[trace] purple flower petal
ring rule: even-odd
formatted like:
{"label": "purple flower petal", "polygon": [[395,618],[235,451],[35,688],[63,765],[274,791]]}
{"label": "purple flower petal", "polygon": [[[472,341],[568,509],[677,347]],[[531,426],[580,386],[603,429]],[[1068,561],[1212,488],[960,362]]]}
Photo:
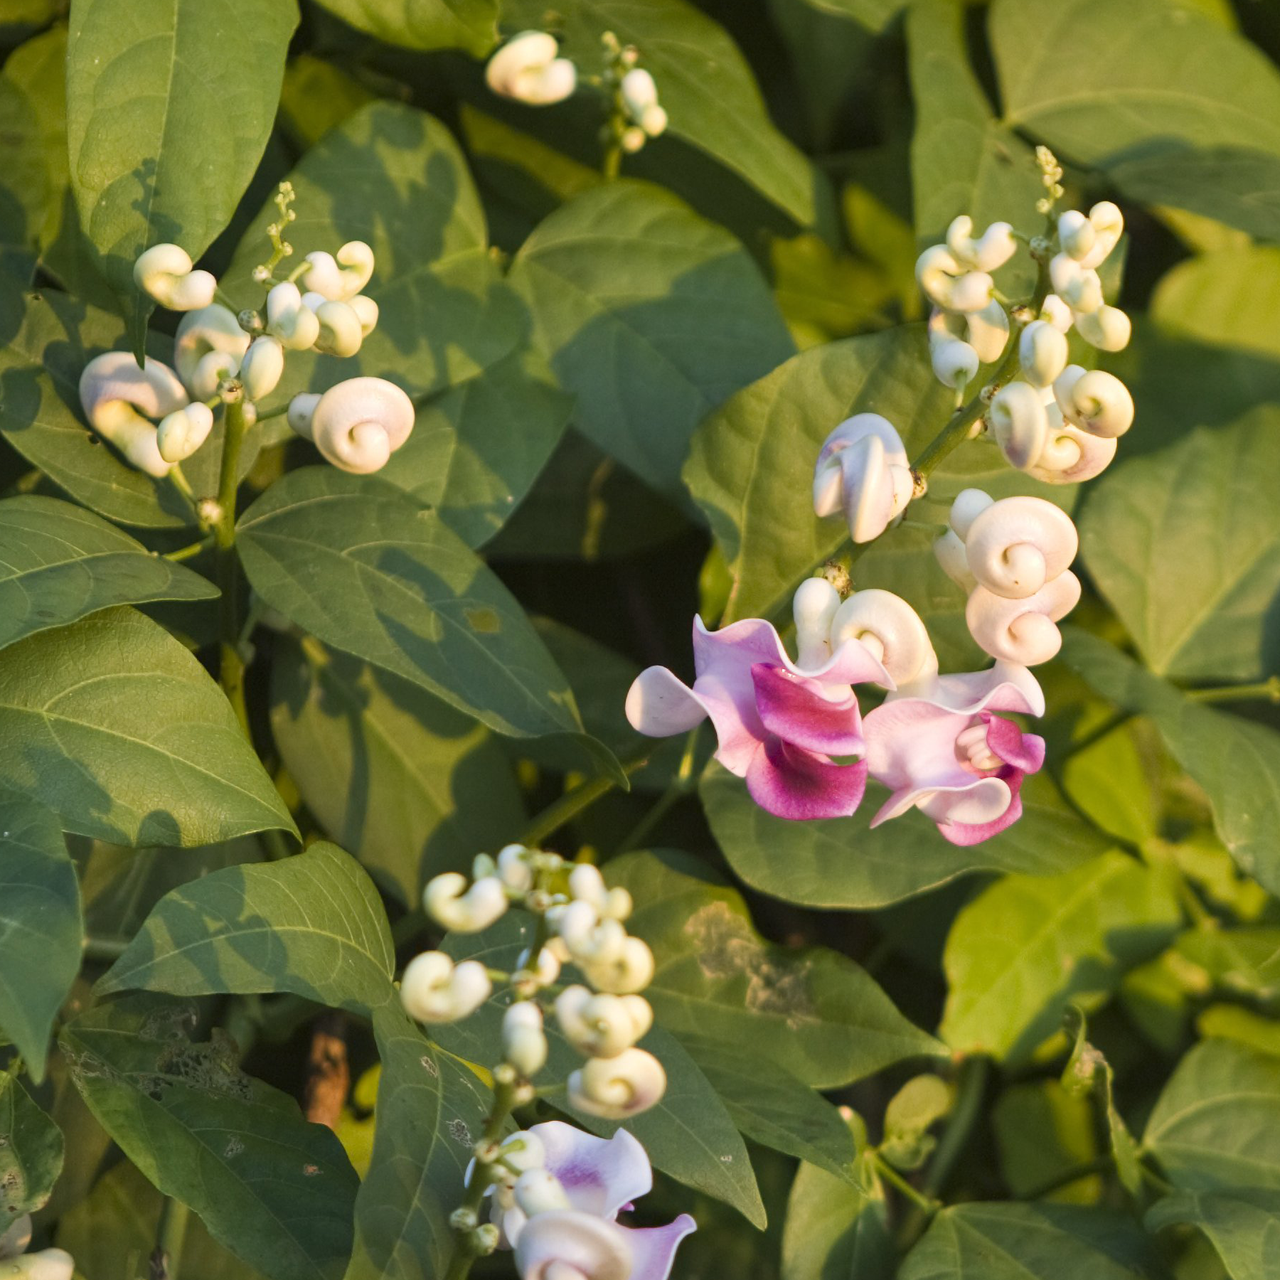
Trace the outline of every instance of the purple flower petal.
{"label": "purple flower petal", "polygon": [[838,702],[824,697],[822,684],[775,665],[757,662],[751,669],[757,709],[764,729],[790,744],[821,755],[844,756],[860,754],[864,748],[857,698],[847,686],[838,686],[847,692]]}
{"label": "purple flower petal", "polygon": [[973,718],[967,713],[955,713],[924,699],[902,698],[888,700],[866,716],[863,722],[863,735],[866,741],[866,760],[871,776],[893,791],[967,786],[975,780],[975,775],[961,765],[956,755],[956,739]]}
{"label": "purple flower petal", "polygon": [[987,725],[986,739],[989,749],[1006,764],[1024,773],[1034,773],[1039,771],[1045,761],[1045,744],[1043,739],[1037,735],[1023,733],[1017,725],[1000,717],[984,713],[983,718]]}
{"label": "purple flower petal", "polygon": [[599,1138],[558,1120],[533,1125],[529,1131],[542,1140],[546,1153],[546,1167],[563,1186],[572,1208],[612,1220],[629,1202],[646,1194],[652,1187],[652,1172],[649,1160],[641,1144],[627,1130],[619,1129],[608,1139]]}
{"label": "purple flower petal", "polygon": [[1026,667],[998,660],[992,667],[983,671],[939,676],[921,687],[911,689],[905,696],[930,702],[939,707],[956,713],[971,715],[983,710],[1017,712],[1038,717],[1044,715],[1045,703],[1043,692],[1037,680]]}
{"label": "purple flower petal", "polygon": [[840,766],[771,736],[758,750],[746,773],[747,789],[757,804],[774,815],[789,820],[807,820],[848,816],[855,812],[864,792],[867,768],[864,762]]}
{"label": "purple flower petal", "polygon": [[957,846],[968,847],[982,842],[998,834],[1012,825],[1021,817],[1022,809],[1020,790],[1022,775],[1015,772],[1012,777],[1004,779],[1010,789],[1011,795],[1008,806],[1000,816],[983,823],[967,823],[955,822],[939,823],[938,829],[945,839]]}
{"label": "purple flower petal", "polygon": [[683,1213],[669,1225],[653,1228],[624,1228],[632,1251],[633,1264],[629,1280],[666,1280],[670,1272],[678,1245],[683,1238],[696,1230],[696,1224],[693,1218]]}
{"label": "purple flower petal", "polygon": [[1009,804],[1011,788],[1007,779],[997,776],[983,777],[966,773],[963,780],[944,786],[923,781],[896,790],[876,814],[869,826],[875,827],[917,806],[937,823],[981,824],[996,820],[1004,814]]}

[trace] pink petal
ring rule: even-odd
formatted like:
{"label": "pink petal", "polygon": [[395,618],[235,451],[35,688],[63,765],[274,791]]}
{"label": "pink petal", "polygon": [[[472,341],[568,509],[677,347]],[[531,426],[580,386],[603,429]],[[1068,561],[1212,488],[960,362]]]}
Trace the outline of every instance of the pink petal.
{"label": "pink petal", "polygon": [[873,682],[891,690],[895,688],[895,684],[879,660],[874,657],[861,640],[850,638],[842,643],[840,647],[826,663],[815,669],[801,671],[788,661],[788,669],[826,684],[855,684]]}
{"label": "pink petal", "polygon": [[532,1126],[529,1131],[542,1140],[546,1151],[546,1167],[559,1181],[566,1191],[572,1208],[611,1220],[631,1201],[644,1195],[652,1189],[652,1172],[649,1160],[641,1144],[627,1130],[619,1129],[608,1139],[594,1136],[563,1122],[551,1121]]}
{"label": "pink petal", "polygon": [[665,737],[688,731],[705,718],[707,711],[696,694],[667,668],[654,666],[643,671],[634,681],[628,692],[625,709],[628,720],[637,731],[648,736]]}
{"label": "pink petal", "polygon": [[971,715],[983,710],[1018,712],[1038,717],[1045,713],[1045,699],[1038,681],[1026,667],[998,660],[991,668],[983,671],[939,676],[925,688],[912,690],[908,696],[930,702],[949,711]]}
{"label": "pink petal", "polygon": [[958,846],[967,847],[980,843],[1000,833],[1015,823],[1022,815],[1022,804],[1019,792],[1022,779],[1021,774],[1015,772],[1012,777],[1006,779],[1011,795],[1008,806],[1001,815],[984,823],[967,823],[955,822],[939,823],[938,828],[941,835],[951,843]]}
{"label": "pink petal", "polygon": [[864,792],[867,769],[865,762],[839,766],[771,736],[757,751],[745,775],[749,793],[762,808],[778,817],[790,820],[807,820],[848,816],[855,812]]}
{"label": "pink petal", "polygon": [[845,685],[846,696],[835,702],[823,696],[822,685],[779,666],[758,662],[751,667],[758,713],[766,731],[793,745],[821,755],[844,756],[860,754],[864,748],[857,698]]}
{"label": "pink petal", "polygon": [[983,712],[983,718],[987,725],[986,740],[991,751],[1008,765],[1024,773],[1037,773],[1043,765],[1045,757],[1045,744],[1043,738],[1033,734],[1024,734],[1015,723]]}
{"label": "pink petal", "polygon": [[961,821],[980,824],[998,819],[1007,809],[1012,788],[1008,780],[993,775],[982,777],[960,770],[947,785],[924,782],[905,786],[895,791],[876,814],[869,826],[874,827],[902,814],[913,807],[918,807],[937,823]]}
{"label": "pink petal", "polygon": [[863,719],[863,735],[866,741],[865,759],[871,776],[894,791],[966,786],[975,780],[975,775],[961,766],[955,751],[956,738],[968,725],[972,717],[967,713],[954,713],[931,702],[916,698],[890,698]]}
{"label": "pink petal", "polygon": [[633,1262],[630,1280],[666,1280],[670,1272],[678,1245],[683,1238],[696,1230],[696,1224],[693,1218],[683,1213],[669,1225],[653,1228],[624,1228],[632,1253]]}

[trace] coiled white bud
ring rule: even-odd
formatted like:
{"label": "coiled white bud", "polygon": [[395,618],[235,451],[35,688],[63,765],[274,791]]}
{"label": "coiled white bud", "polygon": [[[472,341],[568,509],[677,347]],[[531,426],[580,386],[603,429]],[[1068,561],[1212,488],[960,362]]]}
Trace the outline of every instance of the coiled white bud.
{"label": "coiled white bud", "polygon": [[532,105],[548,105],[567,99],[574,92],[576,85],[576,68],[570,60],[558,56],[558,43],[553,35],[538,31],[526,31],[516,36],[494,54],[487,65],[485,76],[489,88],[497,94]]}
{"label": "coiled white bud", "polygon": [[608,1119],[626,1119],[653,1107],[663,1096],[666,1086],[666,1074],[660,1062],[650,1052],[632,1047],[611,1058],[595,1058],[588,1060],[580,1070],[571,1073],[568,1080],[568,1097],[570,1105],[588,1114]]}
{"label": "coiled white bud", "polygon": [[525,1078],[533,1077],[545,1064],[548,1051],[541,1009],[532,1000],[520,1000],[509,1006],[504,1015],[502,1029],[504,1059]]}
{"label": "coiled white bud", "polygon": [[320,352],[345,358],[355,355],[361,347],[365,331],[356,310],[346,302],[326,300],[320,293],[310,292],[302,296],[302,305],[315,313],[319,326],[319,331],[313,345]]}
{"label": "coiled white bud", "polygon": [[831,640],[834,651],[849,639],[858,639],[883,666],[895,685],[902,687],[937,674],[938,663],[925,626],[913,608],[896,594],[880,589],[866,589],[854,593],[839,606],[832,621]]}
{"label": "coiled white bud", "polygon": [[1009,316],[1001,304],[994,300],[980,310],[968,313],[964,317],[967,339],[982,363],[992,363],[1000,358],[1008,341],[1010,329]]}
{"label": "coiled white bud", "polygon": [[1075,318],[1077,331],[1084,340],[1097,349],[1112,352],[1123,350],[1130,342],[1132,327],[1129,318],[1124,311],[1106,304],[1102,304],[1090,312],[1077,314]]}
{"label": "coiled white bud", "polygon": [[570,1203],[567,1193],[555,1175],[545,1168],[535,1168],[524,1171],[516,1180],[514,1187],[514,1198],[519,1208],[529,1219],[543,1213],[568,1210]]}
{"label": "coiled white bud", "polygon": [[970,595],[966,608],[966,621],[974,639],[982,649],[993,657],[1026,666],[1036,665],[1050,660],[1061,647],[1061,635],[1055,624],[1073,608],[1080,598],[1081,588],[1079,579],[1067,569],[1029,597],[1013,599],[998,595],[979,585]]}
{"label": "coiled white bud", "polygon": [[965,539],[968,567],[980,585],[1002,597],[1017,599],[1030,597],[1070,567],[1078,551],[1078,536],[1073,522],[1063,510],[1038,497],[1018,496],[996,501],[975,517]]}
{"label": "coiled white bud", "polygon": [[415,420],[414,406],[406,393],[394,384],[380,378],[360,377],[338,383],[320,396],[309,393],[301,393],[290,402],[288,424],[298,433],[313,440],[323,456],[335,466],[352,473],[365,474],[379,470],[410,436]]}
{"label": "coiled white bud", "polygon": [[537,1133],[527,1130],[522,1130],[505,1139],[500,1148],[500,1156],[502,1163],[519,1172],[545,1167],[546,1153],[545,1145]]}
{"label": "coiled white bud", "polygon": [[874,413],[859,413],[839,424],[825,440],[815,466],[813,491],[815,512],[820,516],[832,515],[843,509],[853,541],[860,543],[873,540],[901,515],[912,498],[913,486],[909,460],[900,436],[887,420]]}
{"label": "coiled white bud", "polygon": [[1026,469],[1035,463],[1043,450],[1049,426],[1049,420],[1041,394],[1026,382],[1015,381],[1002,388],[994,397],[986,415],[993,437],[1010,464],[1019,469]]}
{"label": "coiled white bud", "polygon": [[821,666],[832,656],[831,633],[832,621],[840,604],[840,595],[832,585],[823,578],[810,578],[801,584],[793,598],[793,615],[795,623],[798,653],[797,664],[801,669],[815,669]]}
{"label": "coiled white bud", "polygon": [[627,936],[621,924],[615,920],[601,918],[595,906],[586,901],[578,900],[570,903],[557,913],[554,922],[560,937],[564,942],[576,963],[587,964],[607,962],[620,954]]}
{"label": "coiled white bud", "polygon": [[633,994],[619,996],[606,993],[595,994],[582,985],[571,985],[558,995],[555,1002],[557,1020],[566,1038],[583,1056],[605,1058],[617,1056],[643,1038],[652,1025],[652,1008],[643,997]]}
{"label": "coiled white bud", "polygon": [[963,541],[952,529],[948,529],[934,541],[933,547],[936,559],[948,577],[968,592],[978,583],[969,569],[966,549]]}
{"label": "coiled white bud", "polygon": [[274,391],[284,371],[284,350],[278,339],[266,334],[253,340],[241,361],[239,375],[244,387],[245,396],[251,401],[257,401]]}
{"label": "coiled white bud", "polygon": [[291,350],[307,350],[313,346],[320,334],[320,322],[314,311],[304,304],[301,292],[295,284],[284,282],[273,287],[267,295],[267,332],[280,340],[283,346]]}
{"label": "coiled white bud", "polygon": [[544,946],[539,952],[535,962],[530,950],[521,951],[517,961],[517,970],[531,975],[537,986],[546,987],[555,982],[560,973],[561,963],[549,946]]}
{"label": "coiled white bud", "polygon": [[938,245],[926,249],[919,257],[916,264],[916,279],[928,298],[937,306],[949,311],[967,313],[981,310],[990,304],[995,284],[988,273],[965,268],[945,246]]}
{"label": "coiled white bud", "polygon": [[1028,475],[1048,483],[1056,484],[1079,483],[1093,478],[1105,470],[1115,456],[1118,443],[1116,439],[1095,436],[1069,423],[1064,422],[1050,427],[1045,445],[1037,461],[1026,469]]}
{"label": "coiled white bud", "polygon": [[227,308],[217,303],[185,314],[175,332],[174,360],[178,375],[194,399],[208,400],[214,395],[221,379],[237,375],[242,358],[250,343],[250,338],[240,325],[236,316]]}
{"label": "coiled white bud", "polygon": [[207,271],[195,271],[189,254],[176,244],[158,244],[143,252],[135,262],[132,276],[137,286],[162,305],[172,310],[185,312],[209,306],[214,300],[217,279]]}
{"label": "coiled white bud", "polygon": [[1095,270],[1083,268],[1079,262],[1065,254],[1057,254],[1050,261],[1050,276],[1054,291],[1076,314],[1077,325],[1080,313],[1094,312],[1104,304],[1101,282]]}
{"label": "coiled white bud", "polygon": [[659,104],[657,87],[651,74],[643,68],[634,68],[625,74],[620,85],[620,92],[625,109],[632,120],[650,137],[656,137],[666,130],[667,114]]}
{"label": "coiled white bud", "polygon": [[525,892],[533,886],[534,878],[533,869],[528,860],[529,851],[525,846],[518,844],[511,844],[504,847],[497,856],[496,867],[498,875],[507,887],[516,892]]}
{"label": "coiled white bud", "polygon": [[456,965],[448,955],[439,951],[429,951],[416,956],[406,967],[401,981],[400,996],[406,1012],[417,1021],[429,1024],[451,1022],[467,1017],[489,998],[493,988],[484,966],[476,961],[464,961]]}
{"label": "coiled white bud", "polygon": [[990,273],[1006,263],[1016,250],[1017,245],[1012,228],[1007,222],[994,222],[978,239],[973,237],[973,221],[968,215],[960,215],[952,221],[946,234],[946,246],[960,264],[968,269]]}
{"label": "coiled white bud", "polygon": [[1059,240],[1063,251],[1087,269],[1096,269],[1110,254],[1118,243],[1124,228],[1123,216],[1119,208],[1111,201],[1102,201],[1092,207],[1087,218],[1080,211],[1068,211],[1060,216],[1058,224]]}
{"label": "coiled white bud", "polygon": [[966,539],[977,517],[993,505],[994,500],[982,490],[974,488],[968,488],[960,491],[953,501],[949,514],[949,526],[962,540]]}
{"label": "coiled white bud", "polygon": [[171,465],[160,453],[154,419],[160,419],[188,405],[187,394],[174,371],[161,362],[147,356],[144,368],[139,368],[134,357],[128,352],[108,352],[93,359],[85,366],[79,381],[79,395],[85,415],[94,431],[115,446],[132,465],[157,478],[167,476]]}
{"label": "coiled white bud", "polygon": [[495,923],[507,910],[507,896],[502,883],[497,877],[487,877],[477,880],[468,889],[465,877],[455,871],[433,877],[425,886],[423,899],[426,912],[446,929],[459,932],[478,932]]}
{"label": "coiled white bud", "polygon": [[1087,371],[1076,365],[1069,365],[1053,384],[1055,399],[1065,419],[1090,434],[1105,438],[1115,438],[1124,434],[1133,423],[1134,405],[1131,394],[1122,382],[1112,374],[1099,370]]}
{"label": "coiled white bud", "polygon": [[600,991],[617,995],[637,994],[648,986],[654,975],[654,958],[651,950],[641,938],[626,936],[618,950],[609,956],[589,961],[575,957],[575,961],[593,987]]}
{"label": "coiled white bud", "polygon": [[1038,318],[1048,322],[1065,335],[1071,329],[1073,321],[1073,315],[1070,307],[1057,295],[1052,293],[1046,296]]}
{"label": "coiled white bud", "polygon": [[211,432],[214,419],[212,410],[205,403],[195,402],[164,416],[156,430],[156,442],[161,457],[168,463],[179,463],[195,453],[203,444]]}
{"label": "coiled white bud", "polygon": [[362,294],[347,300],[347,304],[355,314],[361,326],[363,336],[367,337],[376,328],[380,313],[378,305],[373,299]]}
{"label": "coiled white bud", "polygon": [[965,341],[948,335],[939,339],[930,341],[930,359],[934,374],[944,386],[961,389],[974,379],[979,367],[978,355],[972,346]]}
{"label": "coiled white bud", "polygon": [[1048,321],[1035,319],[1024,329],[1019,339],[1019,358],[1023,378],[1034,387],[1043,387],[1052,383],[1066,367],[1068,362],[1068,344],[1065,334]]}
{"label": "coiled white bud", "polygon": [[302,286],[308,291],[317,293],[327,300],[348,302],[363,291],[372,277],[375,261],[373,250],[364,241],[351,241],[343,245],[335,256],[323,251],[312,252],[305,256],[309,265],[301,277]]}
{"label": "coiled white bud", "polygon": [[576,864],[569,874],[569,890],[572,898],[590,904],[601,918],[623,921],[629,917],[633,906],[631,894],[621,887],[608,889],[598,868],[591,864]]}
{"label": "coiled white bud", "polygon": [[26,1253],[12,1259],[0,1261],[0,1276],[13,1280],[72,1280],[74,1272],[74,1258],[61,1248],[49,1248],[33,1253]]}

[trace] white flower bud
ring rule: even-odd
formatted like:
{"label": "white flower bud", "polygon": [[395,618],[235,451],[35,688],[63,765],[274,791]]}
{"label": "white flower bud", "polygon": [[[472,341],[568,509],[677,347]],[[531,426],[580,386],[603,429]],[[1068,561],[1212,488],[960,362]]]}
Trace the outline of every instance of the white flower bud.
{"label": "white flower bud", "polygon": [[[638,993],[648,986],[654,975],[654,959],[651,950],[643,940],[635,937],[625,937],[619,950],[605,957],[589,961],[574,957],[589,982],[599,991],[621,995]],[[612,920],[604,924],[614,924]]]}
{"label": "white flower bud", "polygon": [[912,498],[913,486],[909,460],[900,436],[887,420],[874,413],[859,413],[839,424],[825,440],[815,466],[813,490],[815,513],[824,517],[843,509],[853,541],[860,543],[873,540],[901,515]]}
{"label": "white flower bud", "polygon": [[493,55],[486,68],[486,82],[494,93],[532,105],[550,105],[572,96],[576,86],[576,68],[572,62],[558,56],[558,44],[554,36],[541,31],[528,31],[518,34]]}
{"label": "white flower bud", "polygon": [[949,511],[949,526],[962,541],[967,538],[974,522],[979,515],[993,505],[993,499],[984,491],[974,488],[966,488],[958,493]]}
{"label": "white flower bud", "polygon": [[310,265],[300,278],[305,289],[323,296],[327,300],[349,302],[362,292],[372,277],[375,261],[373,250],[364,241],[352,241],[342,245],[335,256],[323,251],[306,254],[306,260]]}
{"label": "white flower bud", "polygon": [[1049,426],[1048,416],[1041,395],[1026,382],[1013,382],[1001,389],[993,399],[986,416],[994,438],[1007,460],[1016,468],[1025,470],[1036,462],[1043,450]]}
{"label": "white flower bud", "polygon": [[502,882],[494,876],[478,880],[468,888],[465,876],[452,872],[439,875],[430,880],[424,889],[424,907],[428,914],[446,929],[459,932],[479,932],[494,924],[507,910],[507,898]]}
{"label": "white flower bud", "polygon": [[798,653],[797,664],[801,669],[814,669],[823,665],[833,655],[830,639],[832,621],[840,604],[840,595],[832,585],[823,578],[808,578],[797,590],[793,598],[793,616],[795,624]]}
{"label": "white flower bud", "polygon": [[998,301],[992,300],[988,305],[980,310],[968,313],[964,317],[968,342],[972,346],[982,363],[992,363],[1000,358],[1008,341],[1010,327],[1008,314]]}
{"label": "white flower bud", "polygon": [[967,385],[976,377],[980,362],[974,348],[962,340],[949,337],[929,344],[931,365],[936,378],[945,386],[960,389]]}
{"label": "white flower bud", "polygon": [[1034,320],[1024,329],[1019,339],[1019,357],[1023,378],[1034,387],[1043,387],[1052,383],[1068,364],[1068,344],[1065,335],[1050,322],[1043,320]]}
{"label": "white flower bud", "polygon": [[315,313],[319,324],[319,331],[313,346],[320,352],[345,358],[355,355],[359,350],[365,333],[357,312],[347,303],[327,300],[320,293],[308,292],[302,296],[303,305]]}
{"label": "white flower bud", "polygon": [[195,402],[164,416],[157,429],[156,442],[160,455],[167,463],[179,463],[195,453],[207,439],[212,429],[214,418],[212,410],[205,403]]}
{"label": "white flower bud", "polygon": [[1086,371],[1080,366],[1070,364],[1054,382],[1053,389],[1058,406],[1067,421],[1093,435],[1105,438],[1120,437],[1131,427],[1134,416],[1134,405],[1131,394],[1122,382],[1112,374],[1100,370]]}
{"label": "white flower bud", "polygon": [[1090,210],[1088,222],[1094,234],[1089,246],[1083,253],[1073,252],[1072,256],[1080,260],[1082,267],[1095,270],[1113,251],[1120,240],[1124,227],[1123,215],[1118,207],[1110,201],[1096,203]]}
{"label": "white flower bud", "polygon": [[541,1009],[532,1000],[521,1000],[512,1004],[504,1014],[502,1030],[504,1057],[524,1078],[531,1078],[545,1065],[548,1050]]}
{"label": "white flower bud", "polygon": [[137,286],[162,305],[172,310],[185,312],[209,306],[213,301],[216,289],[216,278],[207,271],[193,271],[193,263],[188,253],[176,244],[158,244],[142,253],[134,264],[133,277]]}
{"label": "white flower bud", "polygon": [[468,1016],[489,998],[493,988],[484,966],[476,961],[465,961],[455,966],[451,958],[440,950],[419,954],[406,967],[401,981],[400,996],[406,1012],[417,1021],[430,1024],[456,1021]]}
{"label": "white flower bud", "polygon": [[632,913],[634,904],[630,893],[625,888],[615,887],[607,890],[600,912],[602,917],[622,922],[627,920]]}
{"label": "white flower bud", "polygon": [[1026,469],[1030,476],[1048,483],[1056,484],[1077,483],[1094,478],[1104,470],[1114,458],[1117,451],[1117,439],[1094,436],[1068,422],[1050,427],[1044,448],[1035,463]]}
{"label": "white flower bud", "polygon": [[952,529],[947,529],[933,544],[936,559],[946,574],[966,591],[972,590],[977,581],[969,570],[965,544]]}
{"label": "white flower bud", "polygon": [[570,903],[558,915],[555,923],[560,937],[564,940],[574,961],[580,964],[603,963],[620,955],[626,939],[626,932],[618,921],[601,919],[596,908],[586,901],[577,900]]}
{"label": "white flower bud", "polygon": [[1086,215],[1076,209],[1062,213],[1058,220],[1058,231],[1059,241],[1063,252],[1077,261],[1084,259],[1093,248],[1096,238],[1096,231]]}
{"label": "white flower bud", "polygon": [[575,864],[569,875],[568,880],[571,899],[589,903],[601,916],[606,902],[607,892],[603,877],[598,868],[590,863]]}
{"label": "white flower bud", "polygon": [[179,377],[194,399],[207,400],[215,394],[220,380],[238,373],[241,358],[249,346],[250,338],[240,325],[234,313],[218,303],[184,314],[175,333],[174,362]]}
{"label": "white flower bud", "polygon": [[501,1143],[499,1158],[504,1165],[519,1172],[545,1167],[546,1160],[545,1146],[538,1134],[525,1130],[512,1135]]}
{"label": "white flower bud", "polygon": [[538,986],[548,986],[555,982],[560,973],[561,963],[548,944],[539,951],[535,964],[529,948],[521,952],[517,960],[517,970],[532,974]]}
{"label": "white flower bud", "polygon": [[547,1168],[534,1168],[521,1173],[514,1184],[514,1198],[519,1208],[529,1219],[541,1213],[570,1209],[570,1199],[559,1181]]}
{"label": "white flower bud", "polygon": [[982,649],[993,657],[1025,666],[1036,665],[1050,660],[1061,646],[1061,635],[1055,623],[1073,609],[1080,597],[1082,587],[1075,575],[1069,569],[1048,582],[1034,595],[1019,599],[1011,599],[996,594],[979,585],[970,595],[966,608],[966,620],[974,639]]}
{"label": "white flower bud", "polygon": [[620,92],[625,108],[632,118],[638,122],[646,108],[657,104],[658,100],[657,86],[651,74],[643,68],[632,68],[623,78],[620,85]]}
{"label": "white flower bud", "polygon": [[518,844],[511,844],[506,846],[499,852],[496,865],[497,873],[507,887],[516,892],[526,892],[533,886],[534,874],[528,860],[528,851],[525,846]]}
{"label": "white flower bud", "polygon": [[413,402],[398,386],[380,378],[358,377],[338,383],[319,397],[309,393],[298,394],[290,403],[287,422],[297,433],[313,440],[322,455],[340,469],[357,474],[372,473],[384,466],[393,452],[404,444],[413,429],[415,414]]}
{"label": "white flower bud", "polygon": [[967,269],[990,273],[1005,264],[1018,247],[1009,223],[1001,222],[992,223],[979,239],[973,238],[973,220],[965,214],[955,218],[949,226],[946,236],[947,247],[958,262]]}
{"label": "white flower bud", "polygon": [[252,401],[257,401],[274,391],[284,371],[284,350],[279,340],[271,336],[264,335],[253,340],[241,361],[239,373],[244,387],[245,396]]}
{"label": "white flower bud", "polygon": [[643,997],[633,994],[619,996],[607,993],[595,994],[582,985],[573,985],[561,992],[555,1002],[555,1011],[560,1027],[571,1044],[585,1056],[607,1058],[616,1056],[632,1046],[646,1034],[652,1025],[652,1009]]}
{"label": "white flower bud", "polygon": [[187,394],[174,371],[159,361],[146,357],[144,368],[139,368],[133,355],[127,352],[108,352],[93,359],[85,367],[79,380],[79,394],[85,415],[94,431],[115,446],[131,465],[157,478],[167,476],[171,465],[159,452],[156,427],[151,419],[160,419],[187,405]]}
{"label": "white flower bud", "polygon": [[1123,350],[1129,343],[1131,336],[1131,322],[1125,312],[1109,305],[1103,304],[1090,312],[1077,314],[1075,318],[1077,331],[1084,340],[1097,349],[1112,352]]}
{"label": "white flower bud", "polygon": [[1070,330],[1073,322],[1073,315],[1070,307],[1059,297],[1055,294],[1048,294],[1045,299],[1038,318],[1048,322],[1065,335]]}
{"label": "white flower bud", "polygon": [[1015,496],[995,502],[974,519],[965,541],[968,566],[979,584],[1002,597],[1017,599],[1033,596],[1047,583],[1068,569],[1078,552],[1078,536],[1071,518],[1059,508],[1043,499],[1027,496]]}
{"label": "white flower bud", "polygon": [[1079,313],[1095,312],[1104,302],[1100,279],[1095,270],[1083,268],[1080,263],[1065,254],[1058,254],[1050,261],[1050,275],[1054,291],[1076,314],[1077,326],[1079,322]]}
{"label": "white flower bud", "polygon": [[666,131],[669,121],[668,115],[664,108],[656,103],[645,108],[640,117],[639,122],[640,126],[646,135],[651,138],[660,136]]}
{"label": "white flower bud", "polygon": [[858,639],[883,666],[896,685],[901,687],[937,674],[938,663],[924,624],[912,607],[896,594],[880,589],[866,589],[854,593],[841,604],[833,619],[831,631],[833,651],[850,639]]}
{"label": "white flower bud", "polygon": [[374,299],[362,294],[347,300],[347,304],[355,314],[361,326],[363,336],[367,337],[376,328],[380,313],[378,305]]}
{"label": "white flower bud", "polygon": [[964,269],[947,247],[939,245],[926,249],[917,260],[916,275],[920,287],[935,305],[949,311],[966,313],[981,310],[991,303],[994,283],[988,273]]}
{"label": "white flower bud", "polygon": [[24,1254],[9,1261],[0,1261],[0,1276],[14,1280],[71,1280],[74,1272],[74,1260],[70,1254],[60,1248],[49,1248],[38,1252]]}
{"label": "white flower bud", "polygon": [[273,286],[267,297],[267,332],[280,340],[285,347],[291,350],[307,350],[313,346],[320,334],[320,322],[313,310],[304,305],[302,295],[296,285],[288,282]]}
{"label": "white flower bud", "polygon": [[666,1088],[666,1074],[661,1064],[652,1054],[637,1048],[630,1048],[615,1057],[589,1059],[581,1069],[572,1073],[568,1080],[568,1094],[570,1105],[588,1114],[608,1119],[625,1119],[647,1110],[661,1100]]}

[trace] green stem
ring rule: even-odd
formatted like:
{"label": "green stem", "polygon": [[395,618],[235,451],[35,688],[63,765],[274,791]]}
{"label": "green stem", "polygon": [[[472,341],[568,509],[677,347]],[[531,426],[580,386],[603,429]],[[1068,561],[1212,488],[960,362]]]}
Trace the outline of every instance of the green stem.
{"label": "green stem", "polygon": [[90,962],[110,964],[123,955],[129,943],[123,940],[96,938],[90,936],[84,942],[83,959]]}
{"label": "green stem", "polygon": [[615,855],[640,847],[668,811],[691,790],[693,783],[692,776],[697,744],[702,727],[701,723],[689,732],[678,770],[661,796],[616,848]]}
{"label": "green stem", "polygon": [[903,1177],[876,1151],[873,1158],[877,1173],[911,1201],[921,1213],[931,1216],[942,1206],[940,1202],[925,1196]]}
{"label": "green stem", "polygon": [[1184,690],[1185,696],[1194,701],[1210,703],[1237,701],[1264,700],[1280,704],[1280,675],[1274,675],[1260,682],[1220,687]]}
{"label": "green stem", "polygon": [[990,1060],[980,1056],[972,1056],[965,1059],[961,1066],[957,1100],[947,1126],[942,1135],[925,1181],[924,1194],[933,1199],[941,1194],[955,1166],[967,1145],[980,1115],[990,1069]]}
{"label": "green stem", "polygon": [[213,526],[213,535],[217,553],[217,573],[220,590],[220,682],[247,738],[250,733],[244,690],[245,663],[238,644],[240,627],[238,613],[239,564],[235,544],[236,504],[241,452],[248,425],[243,398],[233,398],[226,402],[224,439],[217,499],[218,511]]}
{"label": "green stem", "polygon": [[[567,792],[536,816],[518,838],[518,843],[535,849],[551,834],[619,785],[612,775],[598,775]],[[624,764],[624,773],[629,776],[648,763],[651,749],[647,748],[643,755]]]}
{"label": "green stem", "polygon": [[269,410],[260,410],[257,416],[257,421],[260,422],[278,417],[287,414],[290,404],[286,403]]}
{"label": "green stem", "polygon": [[613,181],[620,177],[623,152],[623,148],[620,138],[614,138],[605,147],[602,165],[602,172],[606,181]]}
{"label": "green stem", "polygon": [[186,561],[195,557],[210,546],[212,541],[212,537],[207,537],[172,552],[164,553],[162,558],[177,563]]}
{"label": "green stem", "polygon": [[152,1272],[153,1276],[161,1276],[165,1280],[178,1280],[180,1265],[188,1221],[189,1211],[186,1205],[170,1197],[164,1201],[158,1222],[156,1244]]}

